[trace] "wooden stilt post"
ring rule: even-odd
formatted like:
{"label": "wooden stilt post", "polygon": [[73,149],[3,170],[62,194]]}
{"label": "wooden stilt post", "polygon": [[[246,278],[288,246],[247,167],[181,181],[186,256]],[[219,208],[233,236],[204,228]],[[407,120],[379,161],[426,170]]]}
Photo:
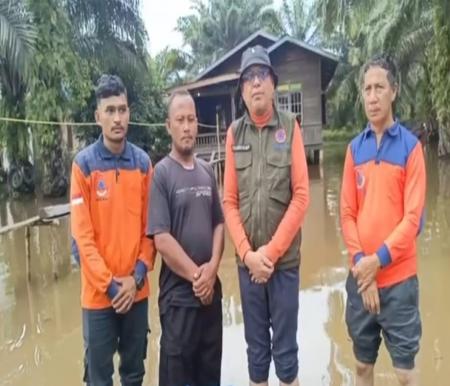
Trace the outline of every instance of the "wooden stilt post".
{"label": "wooden stilt post", "polygon": [[52,258],[52,265],[53,277],[56,282],[58,279],[58,268],[57,270],[58,264],[55,241],[57,237],[55,233],[54,228],[56,226],[60,224],[59,220],[54,220],[50,229],[52,244],[51,252]]}
{"label": "wooden stilt post", "polygon": [[31,242],[30,238],[31,234],[31,228],[30,226],[26,226],[25,231],[25,239],[26,259],[26,269],[27,279],[30,283],[31,279]]}
{"label": "wooden stilt post", "polygon": [[218,185],[219,191],[222,191],[222,175],[220,167],[221,153],[220,133],[219,118],[219,112],[216,108],[216,132],[217,144],[218,160],[217,164],[218,174]]}

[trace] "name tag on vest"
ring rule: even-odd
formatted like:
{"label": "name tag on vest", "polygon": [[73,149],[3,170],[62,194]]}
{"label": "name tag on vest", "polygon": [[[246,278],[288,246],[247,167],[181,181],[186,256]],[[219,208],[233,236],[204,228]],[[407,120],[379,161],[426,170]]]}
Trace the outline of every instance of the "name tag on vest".
{"label": "name tag on vest", "polygon": [[251,144],[244,144],[240,145],[234,145],[232,148],[233,152],[245,152],[250,150],[251,148]]}

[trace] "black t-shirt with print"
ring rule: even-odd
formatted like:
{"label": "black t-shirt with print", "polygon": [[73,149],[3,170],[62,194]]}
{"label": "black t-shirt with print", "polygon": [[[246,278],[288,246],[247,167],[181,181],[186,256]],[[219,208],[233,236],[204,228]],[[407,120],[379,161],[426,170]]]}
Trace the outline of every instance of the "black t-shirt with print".
{"label": "black t-shirt with print", "polygon": [[[209,261],[212,255],[213,237],[214,230],[217,225],[224,222],[222,208],[212,167],[204,161],[196,158],[193,169],[187,169],[168,155],[155,166],[152,184],[148,216],[148,225],[147,234],[151,237],[156,234],[168,232],[175,238],[189,257],[199,266]],[[194,295],[191,283],[176,274],[165,264],[163,259],[160,273],[159,284],[160,289],[159,298],[160,313],[163,314],[169,305],[192,307],[198,307],[202,304]],[[220,301],[222,295],[220,283],[217,279],[214,294],[214,301]]]}

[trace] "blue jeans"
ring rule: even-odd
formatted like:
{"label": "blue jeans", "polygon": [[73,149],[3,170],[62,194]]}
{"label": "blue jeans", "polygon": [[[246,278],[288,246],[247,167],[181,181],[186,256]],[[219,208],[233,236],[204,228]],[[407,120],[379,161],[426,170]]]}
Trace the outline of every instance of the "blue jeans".
{"label": "blue jeans", "polygon": [[[270,363],[273,356],[277,376],[279,380],[285,383],[291,383],[296,379],[298,372],[298,350],[297,337],[299,298],[299,267],[275,271],[267,283],[263,285],[251,282],[248,268],[238,267],[239,279],[247,349],[249,376],[252,382],[257,383],[267,382],[268,378]],[[270,329],[272,329],[272,340],[270,334]]]}
{"label": "blue jeans", "polygon": [[94,310],[82,309],[82,315],[84,344],[85,348],[85,368],[84,381],[89,386],[113,386],[112,377],[114,373],[113,356],[117,350],[120,356],[119,372],[122,386],[141,386],[145,372],[144,361],[146,356],[147,346],[148,320],[148,300],[146,299],[134,304],[126,314],[117,314],[112,307],[104,309]]}

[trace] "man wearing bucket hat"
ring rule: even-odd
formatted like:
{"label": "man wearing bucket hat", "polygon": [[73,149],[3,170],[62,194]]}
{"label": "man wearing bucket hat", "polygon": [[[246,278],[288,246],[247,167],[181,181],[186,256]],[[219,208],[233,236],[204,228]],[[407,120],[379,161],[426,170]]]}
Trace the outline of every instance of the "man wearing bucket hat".
{"label": "man wearing bucket hat", "polygon": [[236,250],[241,297],[247,347],[249,376],[251,385],[267,385],[270,363],[273,356],[277,376],[281,385],[298,385],[298,356],[297,329],[299,298],[299,276],[301,227],[309,201],[309,191],[307,167],[301,131],[295,116],[277,110],[273,101],[278,78],[272,66],[266,49],[260,46],[253,46],[244,51],[241,59],[240,76],[237,91],[245,106],[245,114],[230,125],[227,135],[224,186],[224,212],[227,225]]}

